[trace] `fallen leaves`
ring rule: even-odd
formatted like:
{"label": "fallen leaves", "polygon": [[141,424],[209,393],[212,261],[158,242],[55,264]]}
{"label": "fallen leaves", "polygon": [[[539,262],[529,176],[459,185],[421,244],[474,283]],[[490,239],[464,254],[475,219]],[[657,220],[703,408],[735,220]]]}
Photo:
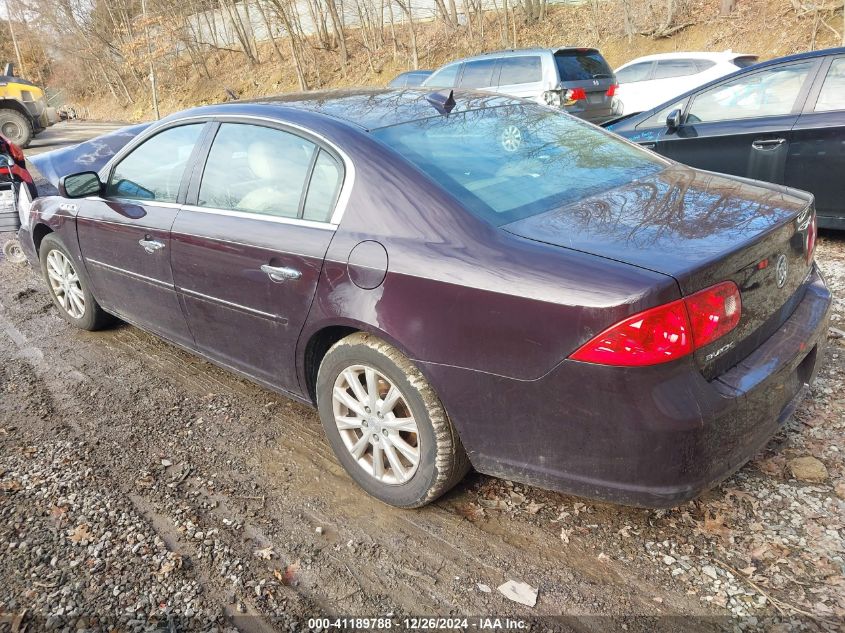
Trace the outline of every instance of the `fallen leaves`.
{"label": "fallen leaves", "polygon": [[276,554],[274,551],[272,545],[267,547],[258,549],[253,552],[253,555],[258,558],[267,560],[271,560]]}
{"label": "fallen leaves", "polygon": [[168,552],[167,557],[162,562],[160,569],[158,570],[157,575],[161,577],[166,576],[176,570],[181,568],[183,564],[183,560],[180,554],[173,552]]}
{"label": "fallen leaves", "polygon": [[20,481],[12,479],[0,482],[0,491],[7,492],[15,492],[21,490],[22,488]]}
{"label": "fallen leaves", "polygon": [[285,586],[293,586],[298,582],[296,576],[300,568],[300,561],[296,559],[296,561],[286,566],[285,570],[275,569],[273,572],[275,578]]}
{"label": "fallen leaves", "polygon": [[84,523],[77,526],[69,535],[70,541],[76,544],[87,542],[93,540],[93,535],[90,531],[90,526],[88,523]]}

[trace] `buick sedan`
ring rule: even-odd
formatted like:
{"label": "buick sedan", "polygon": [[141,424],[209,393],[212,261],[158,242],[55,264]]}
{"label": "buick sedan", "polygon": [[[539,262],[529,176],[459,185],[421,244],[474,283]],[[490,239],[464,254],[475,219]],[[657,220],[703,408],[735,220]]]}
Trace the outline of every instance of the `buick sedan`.
{"label": "buick sedan", "polygon": [[816,232],[813,198],[799,191],[688,168],[552,108],[500,96],[384,90],[316,94],[197,108],[34,160],[41,171],[57,180],[60,195],[37,199],[20,233],[29,261],[41,271],[60,314],[79,329],[98,330],[120,318],[293,399],[316,406],[329,442],[351,478],[377,499],[402,507],[419,507],[449,490],[471,467],[490,475],[625,504],[666,507],[688,500],[734,471],[758,451],[793,411],[821,362],[832,298],[813,260]]}

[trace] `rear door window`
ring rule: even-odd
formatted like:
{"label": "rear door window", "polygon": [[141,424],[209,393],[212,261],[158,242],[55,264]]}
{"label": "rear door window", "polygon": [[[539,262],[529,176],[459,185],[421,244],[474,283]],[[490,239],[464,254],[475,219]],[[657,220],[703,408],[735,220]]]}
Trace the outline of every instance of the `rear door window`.
{"label": "rear door window", "polygon": [[200,187],[198,205],[202,207],[256,213],[280,217],[295,218],[301,216],[304,188],[318,148],[313,142],[283,130],[247,124],[222,123],[217,133],[208,156]]}
{"label": "rear door window", "polygon": [[594,50],[578,50],[557,51],[554,55],[559,75],[561,81],[580,81],[594,79],[609,78],[613,76],[612,70],[599,52]]}
{"label": "rear door window", "polygon": [[692,75],[698,73],[699,71],[695,61],[691,60],[676,59],[676,60],[659,60],[655,70],[654,79],[662,79]]}
{"label": "rear door window", "polygon": [[176,203],[185,168],[203,129],[204,122],[169,128],[151,137],[129,153],[113,170],[106,188],[106,196],[128,199]]}
{"label": "rear door window", "polygon": [[330,221],[343,179],[343,170],[338,160],[326,151],[321,149],[315,161],[306,196],[302,217],[306,220],[325,222]]}
{"label": "rear door window", "polygon": [[845,57],[834,59],[826,76],[814,109],[817,112],[845,110]]}
{"label": "rear door window", "polygon": [[519,57],[502,58],[500,61],[501,65],[500,75],[498,83],[500,86],[524,84],[538,82],[542,80],[542,75],[541,58],[538,56],[521,56]]}
{"label": "rear door window", "polygon": [[485,60],[473,61],[464,63],[464,67],[459,82],[459,87],[464,89],[483,88],[488,88],[497,84],[494,78],[494,71],[499,60],[493,59]]}
{"label": "rear door window", "polygon": [[653,61],[637,63],[617,71],[616,74],[617,79],[620,84],[633,83],[650,79]]}

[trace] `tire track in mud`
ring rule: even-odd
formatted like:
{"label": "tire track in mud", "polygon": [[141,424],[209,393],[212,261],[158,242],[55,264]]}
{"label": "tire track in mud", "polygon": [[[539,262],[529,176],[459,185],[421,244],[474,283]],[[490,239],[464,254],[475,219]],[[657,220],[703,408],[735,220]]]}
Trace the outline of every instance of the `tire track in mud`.
{"label": "tire track in mud", "polygon": [[[550,531],[496,512],[481,524],[465,520],[456,506],[476,498],[472,487],[486,479],[476,474],[434,505],[419,511],[401,511],[382,505],[357,489],[334,458],[315,412],[239,378],[131,326],[122,325],[102,333],[77,333],[52,311],[39,311],[44,298],[40,293],[15,302],[5,301],[0,316],[0,335],[15,344],[19,355],[35,359],[35,368],[60,406],[61,422],[81,418],[71,424],[78,435],[111,451],[104,459],[119,484],[161,534],[173,522],[154,495],[140,494],[131,485],[149,454],[173,454],[203,445],[203,452],[184,452],[197,472],[187,481],[217,478],[233,491],[212,497],[218,502],[214,510],[197,513],[208,525],[218,525],[223,516],[245,524],[240,543],[232,543],[248,558],[252,549],[272,543],[283,560],[303,559],[299,586],[285,590],[301,613],[379,615],[393,610],[409,614],[512,614],[526,617],[562,613],[707,613],[695,600],[644,581],[634,570],[614,561],[597,562],[596,553],[575,545],[564,548]],[[495,586],[510,578],[540,586],[540,601],[535,609],[524,608],[476,590],[476,581]],[[36,284],[26,271],[11,275],[0,273],[14,290]],[[235,501],[240,491],[266,499],[259,511]],[[205,426],[189,438],[184,422],[202,420]],[[574,628],[587,631],[607,624],[587,619]],[[203,583],[219,589],[220,583],[205,569]],[[189,549],[193,546],[169,535],[172,542]],[[655,606],[654,596],[663,599],[662,609]],[[323,527],[324,535],[315,536],[315,527]]]}

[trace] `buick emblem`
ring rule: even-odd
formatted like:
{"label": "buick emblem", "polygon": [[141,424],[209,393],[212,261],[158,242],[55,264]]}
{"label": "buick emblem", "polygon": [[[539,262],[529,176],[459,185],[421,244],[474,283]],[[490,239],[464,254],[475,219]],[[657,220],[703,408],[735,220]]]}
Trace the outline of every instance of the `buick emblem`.
{"label": "buick emblem", "polygon": [[788,262],[784,254],[782,254],[777,258],[776,269],[776,282],[778,288],[782,288],[786,283],[788,271]]}

